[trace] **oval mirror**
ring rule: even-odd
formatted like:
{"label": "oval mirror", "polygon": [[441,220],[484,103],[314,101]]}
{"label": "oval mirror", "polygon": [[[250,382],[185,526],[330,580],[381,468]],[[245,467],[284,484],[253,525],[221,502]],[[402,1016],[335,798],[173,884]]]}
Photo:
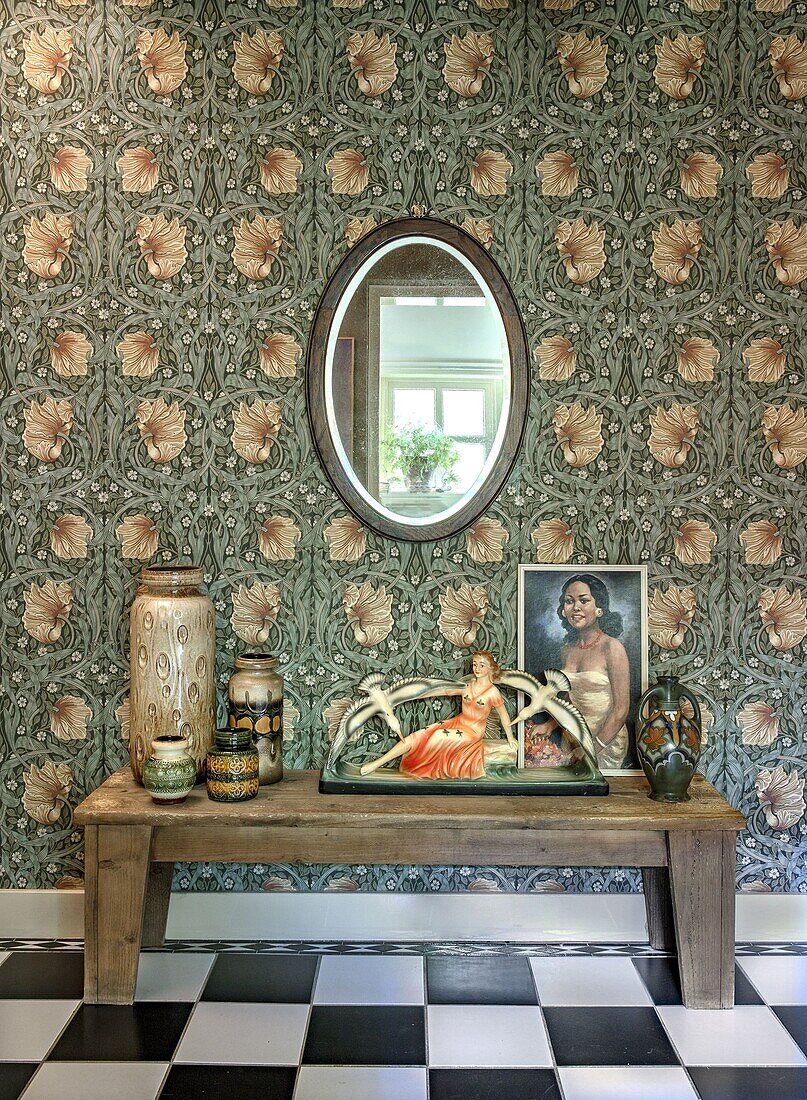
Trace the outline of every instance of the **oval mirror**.
{"label": "oval mirror", "polygon": [[317,310],[308,347],[307,398],[314,439],[327,474],[346,506],[366,525],[387,536],[418,542],[459,533],[483,512],[501,490],[517,454],[528,408],[529,376],[526,337],[512,291],[499,268],[477,240],[453,225],[432,219],[412,218],[385,224],[362,238],[341,262],[326,287]]}

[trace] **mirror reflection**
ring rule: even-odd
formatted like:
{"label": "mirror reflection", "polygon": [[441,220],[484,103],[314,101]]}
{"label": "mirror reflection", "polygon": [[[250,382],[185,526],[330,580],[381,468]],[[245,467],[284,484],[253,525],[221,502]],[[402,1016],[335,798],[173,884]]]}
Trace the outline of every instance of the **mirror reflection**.
{"label": "mirror reflection", "polygon": [[411,525],[425,524],[460,509],[484,481],[501,447],[510,399],[510,362],[504,325],[494,297],[470,262],[452,247],[433,238],[395,240],[373,254],[354,277],[343,296],[331,327],[326,366],[326,397],[330,427],[345,468],[358,491],[380,512]]}

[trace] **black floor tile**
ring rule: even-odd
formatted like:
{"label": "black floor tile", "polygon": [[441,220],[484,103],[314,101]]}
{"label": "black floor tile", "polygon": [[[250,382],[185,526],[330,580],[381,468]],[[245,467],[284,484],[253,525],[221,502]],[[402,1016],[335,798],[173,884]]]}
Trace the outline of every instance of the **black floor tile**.
{"label": "black floor tile", "polygon": [[189,1003],[141,1002],[131,1006],[81,1005],[73,1017],[49,1056],[48,1061],[170,1061],[173,1055],[193,1006]]}
{"label": "black floor tile", "polygon": [[[668,957],[638,957],[633,959],[633,963],[643,980],[655,1005],[682,1005],[682,999],[677,959]],[[741,969],[735,965],[735,1005],[760,1005],[764,1003]]]}
{"label": "black floor tile", "polygon": [[198,1065],[174,1065],[170,1070],[159,1100],[221,1100],[224,1096],[233,1100],[292,1100],[297,1071],[295,1067]]}
{"label": "black floor tile", "polygon": [[772,1100],[803,1100],[807,1095],[807,1067],[689,1067],[688,1072],[702,1100]]}
{"label": "black floor tile", "polygon": [[250,954],[221,954],[216,958],[202,995],[202,1001],[219,1001],[249,1003],[306,1003],[310,1000],[318,960],[318,956],[273,956]]}
{"label": "black floor tile", "polygon": [[436,956],[427,958],[427,1000],[429,1004],[537,1005],[538,1000],[528,959],[524,957],[472,958]]}
{"label": "black floor tile", "polygon": [[0,1062],[0,1097],[4,1100],[17,1100],[26,1085],[38,1067],[37,1063]]}
{"label": "black floor tile", "polygon": [[0,966],[0,999],[83,999],[83,952],[14,951]]}
{"label": "black floor tile", "polygon": [[429,1071],[429,1100],[562,1100],[554,1071],[550,1069],[441,1069]]}
{"label": "black floor tile", "polygon": [[543,1011],[557,1064],[561,1066],[579,1066],[676,1065],[680,1064],[654,1009],[650,1007],[545,1007]]}
{"label": "black floor tile", "polygon": [[425,1026],[425,1010],[419,1006],[313,1006],[302,1060],[304,1064],[349,1065],[426,1065]]}
{"label": "black floor tile", "polygon": [[787,1006],[771,1007],[803,1052],[807,1056],[807,1006],[801,1005]]}

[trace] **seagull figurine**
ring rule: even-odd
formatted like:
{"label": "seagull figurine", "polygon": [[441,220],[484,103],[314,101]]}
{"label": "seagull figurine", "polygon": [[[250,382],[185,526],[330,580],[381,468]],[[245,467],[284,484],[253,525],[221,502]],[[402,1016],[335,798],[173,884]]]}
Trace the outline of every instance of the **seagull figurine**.
{"label": "seagull figurine", "polygon": [[373,673],[364,678],[358,686],[365,698],[355,701],[343,716],[333,740],[328,757],[328,765],[332,766],[351,739],[363,725],[376,716],[381,717],[401,741],[404,735],[393,710],[396,706],[406,701],[446,695],[449,690],[464,689],[464,682],[422,677],[412,677],[395,681],[389,687],[385,686],[383,673]]}
{"label": "seagull figurine", "polygon": [[534,677],[519,670],[505,670],[496,682],[526,693],[531,701],[514,717],[512,725],[516,726],[539,712],[547,713],[578,743],[594,766],[598,768],[595,744],[585,718],[571,702],[558,696],[560,692],[570,692],[571,686],[566,674],[557,670],[545,670],[544,675],[547,681],[544,685]]}

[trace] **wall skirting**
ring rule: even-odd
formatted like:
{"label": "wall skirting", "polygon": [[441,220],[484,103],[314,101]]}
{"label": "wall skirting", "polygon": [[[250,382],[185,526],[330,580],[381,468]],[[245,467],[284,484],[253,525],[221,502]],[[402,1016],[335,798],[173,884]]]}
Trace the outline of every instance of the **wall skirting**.
{"label": "wall skirting", "polygon": [[[172,896],[168,927],[169,938],[194,939],[343,940],[463,941],[526,942],[639,942],[647,939],[642,895],[577,895],[373,894],[340,895],[325,892],[300,894],[225,893],[177,893]],[[31,890],[0,890],[0,938],[81,938],[83,934],[83,891]],[[737,940],[767,942],[807,939],[807,895],[737,895]]]}

